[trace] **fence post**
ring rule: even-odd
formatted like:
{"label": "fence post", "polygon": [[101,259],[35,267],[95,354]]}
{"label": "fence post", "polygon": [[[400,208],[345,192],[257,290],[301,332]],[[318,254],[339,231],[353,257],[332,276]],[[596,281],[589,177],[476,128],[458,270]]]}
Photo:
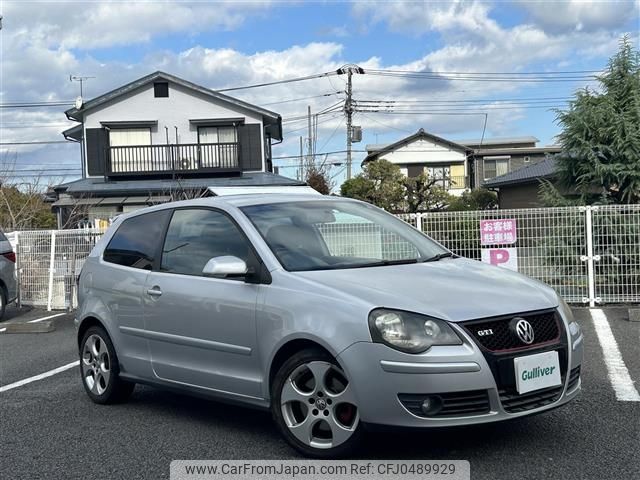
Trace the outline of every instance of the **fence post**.
{"label": "fence post", "polygon": [[19,310],[22,308],[22,283],[21,266],[22,268],[21,256],[19,250],[20,240],[20,236],[21,232],[17,231],[15,233],[15,244],[14,249],[16,256],[16,273],[17,295],[16,304]]}
{"label": "fence post", "polygon": [[422,213],[417,213],[416,216],[416,229],[417,229],[421,232],[423,231],[422,226]]}
{"label": "fence post", "polygon": [[55,231],[51,231],[50,265],[49,270],[48,295],[47,308],[48,312],[52,310],[53,286],[54,275],[55,257],[56,233]]}
{"label": "fence post", "polygon": [[595,297],[595,284],[594,261],[600,260],[600,255],[593,255],[593,233],[592,212],[597,211],[598,207],[585,206],[584,209],[586,217],[586,231],[587,255],[581,256],[581,260],[587,262],[588,286],[588,299],[589,307],[591,308],[595,307],[596,302],[600,300]]}

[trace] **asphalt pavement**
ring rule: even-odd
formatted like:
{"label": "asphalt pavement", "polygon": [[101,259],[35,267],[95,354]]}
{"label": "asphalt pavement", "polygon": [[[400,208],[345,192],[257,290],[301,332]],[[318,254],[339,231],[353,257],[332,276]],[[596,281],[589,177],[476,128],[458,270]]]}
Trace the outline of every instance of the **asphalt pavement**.
{"label": "asphalt pavement", "polygon": [[[267,413],[137,385],[130,402],[113,406],[102,406],[91,403],[81,384],[78,367],[74,367],[0,393],[0,479],[152,479],[169,477],[169,463],[174,459],[300,459],[279,436]],[[582,372],[583,392],[578,399],[566,406],[537,416],[490,425],[422,431],[379,432],[368,434],[357,459],[458,459],[471,461],[471,479],[639,479],[640,475],[640,401],[618,401],[608,372],[602,350],[589,309],[576,309],[575,314],[585,333],[585,361]],[[0,388],[71,363],[78,359],[72,314],[65,314],[54,318],[56,331],[39,334],[0,334]],[[604,309],[607,320],[636,390],[640,388],[640,324],[626,321],[626,309]],[[9,322],[29,322],[51,314],[35,310],[9,313]]]}

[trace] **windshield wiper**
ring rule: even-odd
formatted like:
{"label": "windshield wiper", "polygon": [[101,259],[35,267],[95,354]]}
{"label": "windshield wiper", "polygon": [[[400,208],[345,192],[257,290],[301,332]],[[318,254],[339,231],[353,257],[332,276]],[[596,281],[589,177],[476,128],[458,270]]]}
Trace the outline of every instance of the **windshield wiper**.
{"label": "windshield wiper", "polygon": [[450,257],[453,258],[457,258],[458,256],[450,252],[443,252],[445,253],[438,254],[436,255],[420,261],[423,262],[432,262],[441,260],[441,259]]}
{"label": "windshield wiper", "polygon": [[366,267],[379,266],[398,265],[418,263],[418,260],[415,258],[410,258],[406,259],[386,260],[381,260],[381,261],[363,264],[362,266]]}

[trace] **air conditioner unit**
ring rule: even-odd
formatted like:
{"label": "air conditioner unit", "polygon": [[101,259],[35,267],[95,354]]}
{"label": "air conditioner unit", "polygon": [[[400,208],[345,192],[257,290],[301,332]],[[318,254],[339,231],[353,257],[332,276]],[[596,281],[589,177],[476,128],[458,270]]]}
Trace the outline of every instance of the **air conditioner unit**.
{"label": "air conditioner unit", "polygon": [[179,160],[178,164],[178,168],[181,170],[193,170],[197,169],[197,162],[195,159],[187,158],[183,158]]}

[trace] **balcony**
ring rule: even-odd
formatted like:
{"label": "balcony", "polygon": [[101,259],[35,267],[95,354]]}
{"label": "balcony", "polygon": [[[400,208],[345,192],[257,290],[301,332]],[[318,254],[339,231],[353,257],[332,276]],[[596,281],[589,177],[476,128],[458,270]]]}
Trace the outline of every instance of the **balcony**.
{"label": "balcony", "polygon": [[438,180],[435,185],[442,188],[447,191],[452,190],[459,190],[468,188],[469,184],[468,177],[464,176],[451,176],[443,179]]}
{"label": "balcony", "polygon": [[208,144],[179,144],[128,146],[112,146],[107,148],[107,161],[106,176],[137,176],[161,174],[171,175],[176,174],[182,175],[200,173],[232,173],[241,171],[238,143],[212,143]]}

